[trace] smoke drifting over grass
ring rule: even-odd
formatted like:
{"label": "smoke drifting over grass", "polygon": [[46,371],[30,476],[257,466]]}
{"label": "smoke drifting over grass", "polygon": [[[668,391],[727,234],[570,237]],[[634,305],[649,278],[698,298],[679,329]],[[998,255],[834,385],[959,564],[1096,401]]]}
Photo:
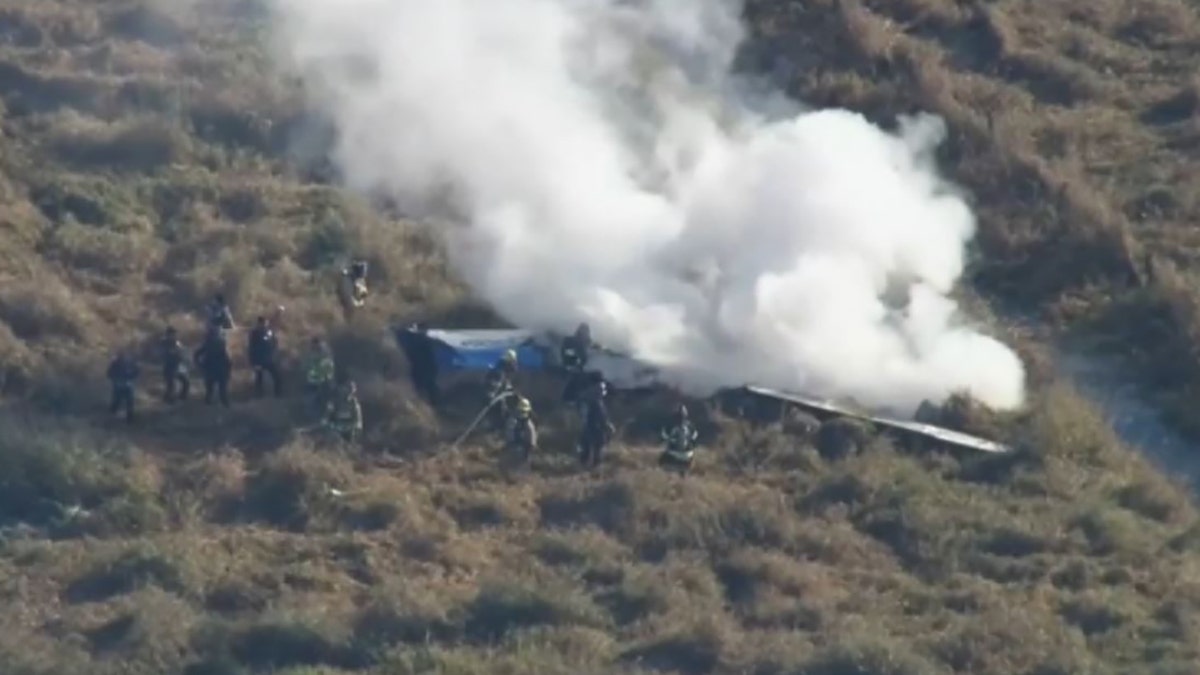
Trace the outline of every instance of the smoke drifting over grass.
{"label": "smoke drifting over grass", "polygon": [[945,130],[936,117],[907,118],[894,135],[845,110],[808,111],[755,95],[729,71],[743,34],[738,3],[709,0],[287,0],[276,7],[276,36],[288,59],[341,132],[336,157],[353,188],[386,192],[407,206],[450,204],[460,225],[443,228],[457,271],[507,319],[530,328],[566,331],[587,320],[597,339],[661,366],[682,384],[697,389],[752,383],[855,399],[867,405],[911,413],[920,402],[963,390],[994,406],[1008,409],[1022,402],[1024,375],[1020,361],[1008,347],[959,323],[949,293],[963,271],[965,250],[976,225],[967,204],[938,175],[932,155]]}

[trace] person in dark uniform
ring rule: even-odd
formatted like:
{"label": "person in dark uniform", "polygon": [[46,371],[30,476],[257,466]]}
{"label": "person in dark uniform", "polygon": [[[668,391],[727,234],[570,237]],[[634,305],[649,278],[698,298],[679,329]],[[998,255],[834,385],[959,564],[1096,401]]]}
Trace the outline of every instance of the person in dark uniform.
{"label": "person in dark uniform", "polygon": [[607,384],[602,380],[589,388],[585,395],[583,406],[584,413],[579,445],[581,464],[589,468],[595,468],[600,464],[602,453],[615,433],[615,428],[610,419],[605,398],[607,394]]}
{"label": "person in dark uniform", "polygon": [[217,327],[211,327],[202,344],[194,353],[193,361],[203,374],[205,389],[205,403],[211,405],[215,394],[219,396],[221,404],[228,408],[230,404],[228,396],[228,386],[232,369],[232,362],[224,332]]}
{"label": "person in dark uniform", "polygon": [[233,330],[234,324],[231,311],[223,295],[224,294],[217,293],[208,308],[208,322],[210,327],[215,327],[225,330]]}
{"label": "person in dark uniform", "polygon": [[160,352],[164,387],[163,400],[167,403],[173,403],[178,395],[178,400],[187,400],[190,390],[190,379],[188,373],[186,352],[184,346],[178,338],[176,328],[168,326],[165,331],[160,341]]}
{"label": "person in dark uniform", "polygon": [[592,345],[590,329],[588,323],[581,323],[574,334],[564,338],[560,348],[560,360],[564,369],[570,372],[582,372],[587,366]]}
{"label": "person in dark uniform", "polygon": [[264,316],[259,316],[255,327],[248,336],[247,354],[249,362],[254,372],[254,381],[255,395],[261,398],[264,394],[264,380],[266,375],[270,376],[273,387],[274,395],[278,397],[282,396],[282,386],[280,370],[277,364],[278,343],[276,335],[272,328],[268,319]]}
{"label": "person in dark uniform", "polygon": [[111,362],[107,370],[107,377],[111,384],[110,415],[115,415],[123,409],[127,422],[132,423],[134,419],[135,384],[141,370],[128,352],[120,351]]}
{"label": "person in dark uniform", "polygon": [[410,377],[415,391],[432,407],[436,409],[440,403],[440,393],[438,385],[438,370],[436,354],[433,340],[428,334],[428,326],[423,322],[419,322],[397,332],[397,340],[409,363]]}
{"label": "person in dark uniform", "polygon": [[588,364],[592,344],[589,324],[581,323],[574,334],[563,339],[560,349],[560,362],[566,374],[566,381],[563,393],[563,401],[569,405],[581,403],[581,395],[587,384],[585,370]]}

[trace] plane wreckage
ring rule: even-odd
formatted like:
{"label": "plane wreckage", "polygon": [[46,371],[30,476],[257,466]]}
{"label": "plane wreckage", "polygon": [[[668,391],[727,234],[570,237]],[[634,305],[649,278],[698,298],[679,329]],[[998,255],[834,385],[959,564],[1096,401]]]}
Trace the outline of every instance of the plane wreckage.
{"label": "plane wreckage", "polygon": [[[789,410],[800,410],[819,419],[846,418],[868,423],[900,437],[913,438],[956,449],[996,454],[1011,452],[1011,446],[935,425],[868,413],[838,402],[804,393],[784,391],[748,384],[718,392],[713,398],[724,401],[739,400],[738,409],[744,412],[747,407],[757,409],[753,417],[781,419]],[[439,371],[443,373],[486,371],[508,350],[516,352],[519,369],[533,372],[557,369],[561,336],[522,329],[485,329],[467,330],[429,329],[428,334],[434,345]],[[593,344],[587,368],[600,373],[612,389],[619,391],[651,390],[669,386],[661,377],[658,369],[629,356]]]}

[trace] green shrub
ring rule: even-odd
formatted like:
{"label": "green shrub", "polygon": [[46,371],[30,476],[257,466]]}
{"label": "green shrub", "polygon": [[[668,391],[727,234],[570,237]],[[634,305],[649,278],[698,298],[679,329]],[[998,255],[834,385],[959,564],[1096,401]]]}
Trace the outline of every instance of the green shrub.
{"label": "green shrub", "polygon": [[352,475],[352,468],[343,457],[318,450],[307,444],[301,443],[287,446],[267,459],[259,471],[250,482],[247,489],[247,501],[252,513],[274,524],[301,531],[312,526],[329,525],[341,510],[340,502],[331,494],[331,489],[346,489]]}
{"label": "green shrub", "polygon": [[50,522],[61,518],[63,507],[77,506],[95,508],[108,498],[120,493],[125,483],[122,461],[128,456],[128,447],[99,434],[42,419],[18,417],[0,413],[0,517],[6,518]]}
{"label": "green shrub", "polygon": [[857,639],[844,639],[822,650],[796,671],[795,675],[949,675],[949,671],[907,647],[897,643],[878,639],[861,638]]}
{"label": "green shrub", "polygon": [[152,547],[142,547],[127,552],[112,560],[99,564],[69,585],[65,591],[65,598],[72,602],[93,602],[105,600],[113,596],[127,594],[144,587],[155,586],[172,593],[180,594],[188,592],[183,573],[175,561]]}
{"label": "green shrub", "polygon": [[464,628],[468,636],[476,640],[492,642],[521,629],[537,626],[551,626],[572,625],[599,626],[604,624],[602,611],[587,598],[569,589],[527,584],[506,584],[486,585],[467,607]]}

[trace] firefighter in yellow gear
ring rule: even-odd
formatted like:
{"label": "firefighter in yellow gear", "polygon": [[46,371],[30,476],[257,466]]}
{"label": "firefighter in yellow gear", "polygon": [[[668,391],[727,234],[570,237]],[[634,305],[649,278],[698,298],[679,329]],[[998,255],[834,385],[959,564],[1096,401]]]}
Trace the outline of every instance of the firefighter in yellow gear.
{"label": "firefighter in yellow gear", "polygon": [[356,260],[343,270],[343,275],[350,285],[349,292],[351,304],[356,308],[362,307],[365,303],[369,293],[366,278],[367,280],[368,265],[365,260]]}
{"label": "firefighter in yellow gear", "polygon": [[327,345],[318,338],[314,337],[311,342],[309,352],[306,356],[304,364],[306,390],[318,409],[323,408],[332,391],[336,372],[335,365]]}
{"label": "firefighter in yellow gear", "polygon": [[680,405],[675,422],[672,426],[663,430],[661,435],[665,446],[664,452],[660,457],[660,466],[678,471],[682,475],[686,475],[692,466],[698,433],[690,421],[688,409],[685,405]]}
{"label": "firefighter in yellow gear", "polygon": [[490,368],[486,377],[485,382],[489,398],[491,399],[513,389],[513,380],[515,376],[517,367],[517,355],[515,350],[509,349],[504,352],[499,361]]}
{"label": "firefighter in yellow gear", "polygon": [[531,402],[523,397],[519,397],[514,407],[513,413],[509,418],[506,433],[506,446],[511,451],[516,450],[523,461],[527,461],[532,453],[537,449],[538,437],[536,425],[533,419]]}
{"label": "firefighter in yellow gear", "polygon": [[324,423],[325,427],[330,431],[338,435],[347,442],[351,443],[355,442],[360,438],[363,428],[363,421],[361,408],[357,395],[356,383],[349,381],[341,393],[328,403]]}
{"label": "firefighter in yellow gear", "polygon": [[486,392],[488,404],[492,406],[490,417],[494,431],[503,432],[509,415],[515,394],[515,386],[514,381],[517,365],[517,355],[515,350],[510,349],[505,351],[501,358],[488,372],[485,379]]}

